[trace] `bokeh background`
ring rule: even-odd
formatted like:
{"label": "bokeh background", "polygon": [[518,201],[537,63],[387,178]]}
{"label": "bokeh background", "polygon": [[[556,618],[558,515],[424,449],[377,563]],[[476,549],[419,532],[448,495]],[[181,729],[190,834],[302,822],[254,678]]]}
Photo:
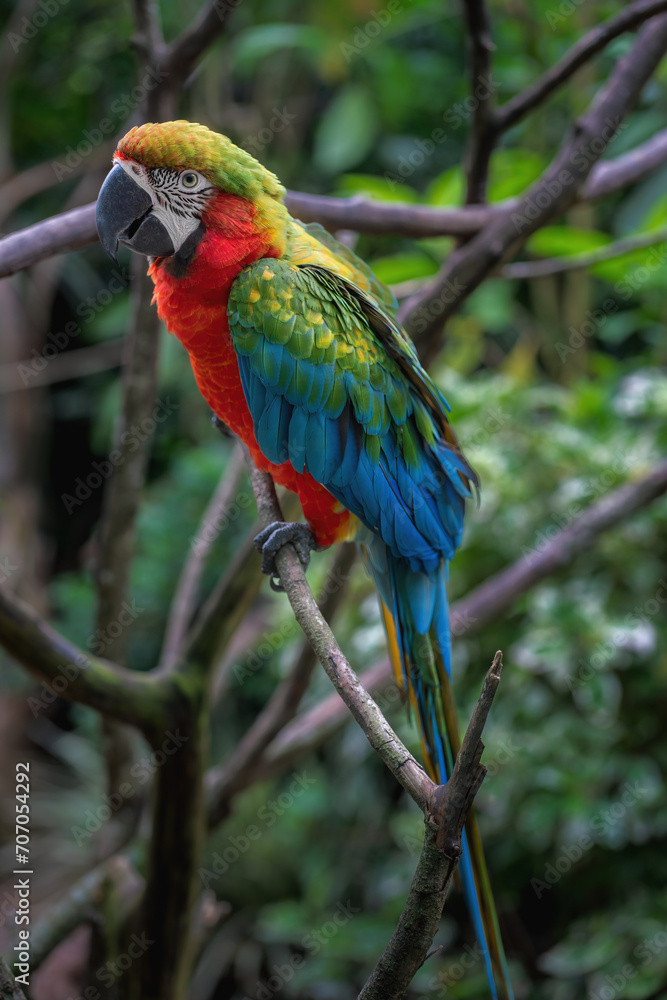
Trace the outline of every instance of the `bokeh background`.
{"label": "bokeh background", "polygon": [[[454,665],[461,718],[467,720],[495,649],[504,649],[507,670],[485,735],[490,773],[476,802],[517,996],[545,1000],[667,997],[667,802],[665,798],[667,691],[667,507],[663,499],[604,535],[566,570],[529,591],[504,618],[454,642]],[[452,320],[432,369],[450,402],[456,427],[482,483],[480,505],[470,509],[465,539],[449,575],[454,600],[515,559],[541,548],[588,505],[647,471],[665,454],[667,403],[667,167],[601,204],[580,206],[530,239],[522,258],[560,257],[655,230],[655,245],[585,268],[528,280],[496,275],[476,291]],[[227,5],[225,34],[211,48],[182,95],[180,114],[223,132],[258,156],[290,189],[443,207],[461,204],[464,184],[461,164],[470,117],[465,35],[459,5],[451,0],[396,0],[389,6],[354,0],[305,5],[287,0],[245,0]],[[311,750],[243,793],[205,849],[202,879],[221,905],[221,917],[199,964],[192,998],[344,1000],[356,995],[396,923],[417,861],[423,820],[351,723],[314,737]],[[119,400],[120,345],[129,320],[128,255],[115,269],[97,246],[47,261],[0,284],[0,576],[69,637],[96,652],[92,564],[102,488],[71,503],[78,481],[108,457]],[[131,11],[111,0],[0,6],[5,26],[0,87],[0,232],[9,232],[96,197],[116,138],[138,119]],[[104,743],[97,714],[59,699],[33,709],[40,687],[0,653],[0,760],[19,749],[34,762],[33,821],[41,906],[118,847],[138,820],[132,802],[98,830],[94,820],[105,790]],[[213,428],[180,344],[163,333],[158,394],[166,412],[154,439],[132,580],[129,664],[142,671],[155,662],[178,573],[233,445]],[[218,652],[212,746],[217,760],[234,747],[291,665],[300,642],[287,602],[265,584],[230,647]],[[503,103],[554,63],[590,26],[622,9],[620,2],[492,1],[495,99]],[[572,82],[506,136],[492,159],[489,199],[503,200],[524,190],[550,161],[572,119],[584,110],[632,39],[623,36],[576,74]],[[433,955],[415,978],[410,998],[485,996],[484,974],[461,898],[451,895]],[[361,236],[354,247],[402,297],[420,287],[453,249],[453,240]],[[360,671],[383,658],[384,642],[375,596],[363,570],[357,565],[334,632]],[[663,128],[667,106],[667,66],[663,65],[608,152],[616,157]],[[254,523],[248,482],[240,478],[235,512],[219,530],[201,589],[208,593]],[[416,731],[389,686],[378,695],[399,735],[419,754]],[[196,14],[196,3],[160,0],[165,32],[171,38]],[[214,858],[242,840],[252,824],[262,835],[218,876]],[[45,346],[72,321],[81,331],[39,372]],[[265,984],[294,952],[305,955],[303,966],[276,990]],[[327,678],[318,672],[303,703],[305,712],[330,695]],[[49,14],[12,45],[8,24]],[[316,555],[309,576],[316,591],[332,558]],[[435,128],[446,136],[423,151]],[[9,850],[0,853],[4,873],[12,866]]]}

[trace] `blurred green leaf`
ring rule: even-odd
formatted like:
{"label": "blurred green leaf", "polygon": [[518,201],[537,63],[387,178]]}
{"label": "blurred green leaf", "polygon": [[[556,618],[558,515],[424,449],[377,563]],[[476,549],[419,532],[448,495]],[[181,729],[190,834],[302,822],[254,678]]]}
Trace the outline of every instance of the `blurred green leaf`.
{"label": "blurred green leaf", "polygon": [[443,206],[452,206],[461,204],[465,190],[465,181],[462,168],[458,166],[447,170],[429,184],[425,194],[425,201],[429,204]]}
{"label": "blurred green leaf", "polygon": [[328,106],[316,128],[314,151],[314,160],[319,169],[328,174],[336,174],[358,164],[367,154],[372,147],[377,133],[377,121],[374,98],[364,85],[350,84],[340,90]]}
{"label": "blurred green leaf", "polygon": [[541,155],[525,149],[502,149],[495,152],[491,161],[489,176],[488,195],[490,201],[499,201],[513,197],[524,191],[542,172],[546,164],[545,158]]}
{"label": "blurred green leaf", "polygon": [[248,71],[253,66],[275,53],[280,53],[288,49],[300,49],[315,58],[324,51],[328,44],[327,34],[321,29],[307,24],[295,24],[275,23],[258,25],[248,29],[237,36],[233,50],[234,60],[240,70]]}
{"label": "blurred green leaf", "polygon": [[526,248],[531,252],[546,257],[566,256],[572,254],[582,253],[600,248],[609,244],[611,240],[608,234],[598,231],[586,229],[580,229],[564,225],[554,225],[544,227],[530,237],[526,244]]}
{"label": "blurred green leaf", "polygon": [[338,179],[337,189],[347,195],[354,194],[362,195],[381,201],[416,202],[418,198],[417,193],[407,185],[378,176],[362,174],[345,174]]}
{"label": "blurred green leaf", "polygon": [[388,284],[395,284],[417,278],[430,276],[437,272],[437,265],[428,255],[417,253],[405,253],[382,258],[375,258],[372,262],[372,266],[375,273],[381,280]]}

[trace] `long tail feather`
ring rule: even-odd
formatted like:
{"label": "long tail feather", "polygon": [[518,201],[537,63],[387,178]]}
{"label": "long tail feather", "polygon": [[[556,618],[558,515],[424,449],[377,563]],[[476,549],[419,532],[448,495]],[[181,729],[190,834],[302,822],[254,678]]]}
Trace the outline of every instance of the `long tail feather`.
{"label": "long tail feather", "polygon": [[[406,697],[418,720],[426,768],[435,782],[444,782],[449,777],[460,743],[451,682],[451,642],[444,567],[431,578],[417,574],[390,553],[380,539],[376,538],[361,553],[382,598],[382,609],[391,660],[397,684]],[[477,822],[471,810],[462,839],[462,854],[458,870],[484,963],[493,1000],[514,1000]]]}
{"label": "long tail feather", "polygon": [[[495,979],[501,996],[506,996],[511,1000],[513,993],[494,900],[474,806],[470,811],[465,828],[464,858],[468,854],[474,879],[475,900],[478,905],[478,914],[483,930]],[[460,748],[460,739],[451,683],[451,668],[449,660],[450,645],[443,647],[441,640],[433,646],[441,679],[448,741],[455,758]],[[442,654],[443,648],[448,652],[447,661]],[[466,881],[464,877],[464,889],[467,899],[469,892],[465,889]],[[485,953],[485,958],[488,973],[488,960]],[[475,928],[479,939],[479,931]]]}

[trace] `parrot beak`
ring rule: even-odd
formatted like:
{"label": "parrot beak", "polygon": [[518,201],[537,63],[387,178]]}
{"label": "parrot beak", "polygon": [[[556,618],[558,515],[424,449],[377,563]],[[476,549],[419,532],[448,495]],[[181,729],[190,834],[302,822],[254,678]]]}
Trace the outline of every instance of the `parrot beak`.
{"label": "parrot beak", "polygon": [[117,264],[117,247],[119,242],[138,253],[154,257],[172,256],[175,252],[173,242],[165,226],[152,212],[153,202],[149,194],[131,179],[121,165],[117,164],[106,177],[99,194],[96,209],[96,225],[100,241],[107,255]]}

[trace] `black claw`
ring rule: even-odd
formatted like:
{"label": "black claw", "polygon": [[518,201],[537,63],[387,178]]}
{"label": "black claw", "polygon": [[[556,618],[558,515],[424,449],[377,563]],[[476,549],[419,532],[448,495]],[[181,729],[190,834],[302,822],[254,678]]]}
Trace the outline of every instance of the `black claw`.
{"label": "black claw", "polygon": [[313,534],[308,525],[298,522],[282,522],[278,521],[270,524],[254,538],[254,544],[261,551],[262,559],[262,573],[270,577],[270,584],[273,590],[280,592],[284,589],[280,583],[277,573],[275,562],[276,553],[286,544],[291,543],[294,547],[304,570],[308,568],[311,552],[318,548]]}

